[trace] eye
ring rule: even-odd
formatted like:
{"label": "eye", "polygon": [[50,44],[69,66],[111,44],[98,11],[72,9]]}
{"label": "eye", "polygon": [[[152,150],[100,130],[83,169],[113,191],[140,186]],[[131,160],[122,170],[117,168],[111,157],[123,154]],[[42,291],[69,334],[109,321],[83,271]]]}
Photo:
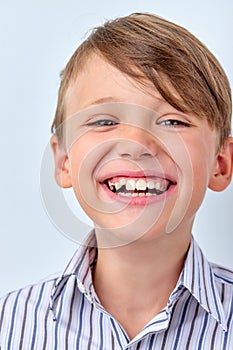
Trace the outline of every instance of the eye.
{"label": "eye", "polygon": [[102,120],[97,120],[87,124],[91,126],[96,126],[100,127],[105,126],[110,126],[117,125],[118,123],[112,120],[108,119],[100,119]]}
{"label": "eye", "polygon": [[161,121],[159,124],[159,125],[173,128],[185,127],[189,127],[192,125],[189,123],[184,121],[173,119],[166,119],[168,120]]}
{"label": "eye", "polygon": [[97,114],[90,117],[88,121],[87,119],[86,125],[89,127],[94,128],[99,128],[104,129],[115,126],[119,124],[119,119],[114,116],[102,113],[101,114]]}

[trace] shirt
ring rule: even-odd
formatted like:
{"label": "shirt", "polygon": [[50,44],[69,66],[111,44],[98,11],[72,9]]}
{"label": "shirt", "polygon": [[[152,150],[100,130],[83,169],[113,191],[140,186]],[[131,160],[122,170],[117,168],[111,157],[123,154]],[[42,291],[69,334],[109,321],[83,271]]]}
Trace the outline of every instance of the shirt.
{"label": "shirt", "polygon": [[[0,306],[0,345],[2,350],[54,350],[66,350],[70,349],[89,350],[151,350],[156,349],[177,350],[233,350],[233,272],[224,268],[208,262],[193,237],[183,269],[176,287],[170,296],[167,306],[159,313],[131,340],[116,319],[103,308],[94,290],[91,271],[93,265],[96,258],[97,250],[94,246],[80,246],[63,273],[59,276],[51,278],[11,293],[1,299]],[[95,239],[93,234],[91,240]]]}

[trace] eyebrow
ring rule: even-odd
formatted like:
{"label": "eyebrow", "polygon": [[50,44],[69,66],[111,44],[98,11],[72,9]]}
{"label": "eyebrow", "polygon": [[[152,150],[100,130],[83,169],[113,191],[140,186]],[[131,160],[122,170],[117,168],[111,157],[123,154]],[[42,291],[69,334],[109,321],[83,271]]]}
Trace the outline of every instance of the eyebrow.
{"label": "eyebrow", "polygon": [[[123,100],[116,97],[110,96],[105,96],[107,97],[102,97],[90,102],[87,102],[84,107],[85,108],[86,108],[97,105],[101,104],[114,102],[117,103],[127,103],[127,101],[121,101]],[[151,109],[155,109],[159,107],[162,105],[167,104],[169,105],[169,103],[163,99],[161,98],[156,97],[157,103],[155,103],[154,108],[152,106]],[[156,106],[157,104],[157,107]]]}
{"label": "eyebrow", "polygon": [[109,96],[106,97],[103,97],[90,102],[86,104],[86,107],[89,106],[105,103],[116,102],[124,102],[115,97]]}

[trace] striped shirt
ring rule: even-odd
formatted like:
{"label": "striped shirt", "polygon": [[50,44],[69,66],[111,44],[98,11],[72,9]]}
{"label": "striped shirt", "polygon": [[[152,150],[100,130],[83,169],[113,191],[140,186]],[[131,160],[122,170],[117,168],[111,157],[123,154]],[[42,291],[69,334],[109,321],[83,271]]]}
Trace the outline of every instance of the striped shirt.
{"label": "striped shirt", "polygon": [[148,350],[152,349],[181,350],[233,350],[233,272],[207,261],[193,238],[184,267],[176,287],[170,296],[167,306],[159,313],[131,340],[118,322],[102,307],[94,290],[92,280],[91,270],[96,258],[97,251],[95,247],[85,246],[80,246],[62,275],[41,282],[11,293],[1,299],[0,304],[0,349],[5,350],[31,350],[35,349],[62,350],[74,349],[85,350]]}

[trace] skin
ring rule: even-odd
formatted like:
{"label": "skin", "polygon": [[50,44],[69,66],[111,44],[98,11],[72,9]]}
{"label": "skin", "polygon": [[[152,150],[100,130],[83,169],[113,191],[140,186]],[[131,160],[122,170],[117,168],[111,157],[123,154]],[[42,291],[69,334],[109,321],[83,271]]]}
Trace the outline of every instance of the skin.
{"label": "skin", "polygon": [[[132,339],[167,303],[170,295],[176,284],[183,266],[191,238],[191,232],[195,215],[203,200],[207,188],[217,191],[222,191],[230,184],[232,173],[233,141],[230,137],[218,153],[218,133],[203,119],[199,119],[193,115],[179,112],[167,103],[149,82],[143,87],[110,65],[99,56],[92,55],[69,88],[66,97],[66,119],[76,130],[75,138],[68,132],[67,136],[68,144],[65,151],[55,135],[51,138],[51,143],[55,158],[57,183],[64,188],[72,186],[79,202],[87,214],[94,222],[98,245],[98,259],[92,275],[96,292],[102,304],[121,324]],[[132,179],[135,172],[149,170],[173,180],[173,190],[151,202],[144,201],[138,202],[117,197],[111,197],[100,181],[113,173],[121,175],[125,170]],[[132,107],[133,113],[111,114],[111,125],[100,125],[100,121],[107,117],[80,113],[76,118],[71,118],[78,113],[94,106],[93,112],[101,110],[103,103],[116,103],[124,110],[126,104],[137,105]],[[174,126],[174,119],[179,122]]]}

